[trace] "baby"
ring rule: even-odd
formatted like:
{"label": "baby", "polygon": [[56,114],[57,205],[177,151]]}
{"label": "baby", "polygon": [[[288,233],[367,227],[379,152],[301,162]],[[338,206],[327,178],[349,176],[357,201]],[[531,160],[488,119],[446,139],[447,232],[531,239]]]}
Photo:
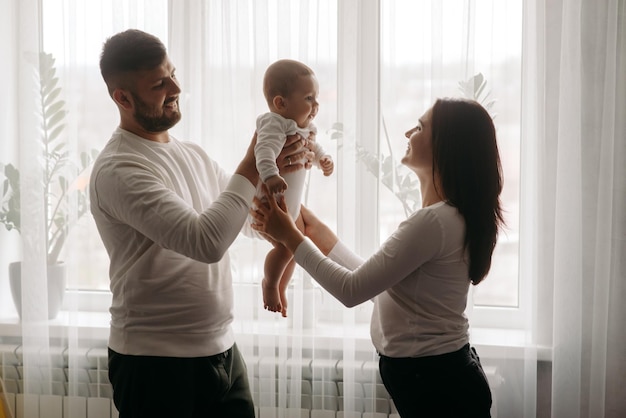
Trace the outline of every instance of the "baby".
{"label": "baby", "polygon": [[[279,60],[268,67],[264,77],[263,88],[270,112],[260,115],[257,119],[257,142],[255,148],[256,164],[262,180],[271,195],[283,193],[290,214],[294,220],[298,218],[305,179],[306,171],[301,170],[281,176],[276,163],[276,159],[284,144],[287,136],[298,133],[302,138],[310,140],[308,146],[315,155],[314,163],[322,170],[325,176],[331,175],[334,169],[334,162],[314,140],[316,129],[312,122],[318,111],[318,83],[314,73],[308,66],[293,60]],[[274,312],[281,312],[283,318],[287,316],[286,289],[295,268],[295,263],[292,254],[284,247],[278,244],[267,254],[264,266],[264,277],[262,283],[264,308]],[[259,184],[259,197],[264,196]]]}

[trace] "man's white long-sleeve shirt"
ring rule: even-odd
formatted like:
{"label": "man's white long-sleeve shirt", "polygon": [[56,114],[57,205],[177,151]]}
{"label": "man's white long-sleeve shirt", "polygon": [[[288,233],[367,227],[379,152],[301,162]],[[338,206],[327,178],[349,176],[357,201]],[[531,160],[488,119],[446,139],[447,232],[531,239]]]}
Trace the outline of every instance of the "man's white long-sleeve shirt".
{"label": "man's white long-sleeve shirt", "polygon": [[122,354],[182,357],[194,357],[214,355],[230,348],[235,343],[231,325],[233,318],[233,296],[231,272],[227,249],[242,230],[256,187],[241,175],[228,176],[197,144],[179,141],[172,137],[167,144],[150,141],[118,128],[95,162],[90,181],[91,210],[110,259],[110,285],[113,295],[109,347]]}

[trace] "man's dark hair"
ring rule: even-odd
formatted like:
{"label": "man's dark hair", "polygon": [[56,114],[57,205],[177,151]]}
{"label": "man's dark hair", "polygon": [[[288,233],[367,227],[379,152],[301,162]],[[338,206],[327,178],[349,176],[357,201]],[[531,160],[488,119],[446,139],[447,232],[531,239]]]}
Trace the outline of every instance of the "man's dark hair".
{"label": "man's dark hair", "polygon": [[142,31],[134,29],[130,29],[119,33],[111,37],[104,43],[100,59],[100,68],[102,76],[111,94],[115,88],[122,87],[127,88],[128,78],[129,73],[141,70],[149,70],[154,68],[161,64],[165,58],[167,53],[164,45],[157,37]]}

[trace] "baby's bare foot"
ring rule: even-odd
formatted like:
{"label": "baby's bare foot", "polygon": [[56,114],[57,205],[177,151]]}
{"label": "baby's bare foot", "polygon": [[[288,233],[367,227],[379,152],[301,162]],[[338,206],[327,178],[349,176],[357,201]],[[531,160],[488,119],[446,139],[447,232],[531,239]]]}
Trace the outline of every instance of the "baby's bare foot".
{"label": "baby's bare foot", "polygon": [[282,305],[281,312],[281,313],[283,317],[287,317],[287,308],[288,306],[286,294],[286,289],[285,289],[281,287],[278,291],[281,307]]}
{"label": "baby's bare foot", "polygon": [[282,312],[283,308],[281,304],[281,298],[278,285],[274,285],[270,283],[264,278],[262,281],[262,287],[263,295],[264,309],[274,312]]}
{"label": "baby's bare foot", "polygon": [[289,282],[289,280],[284,280],[283,278],[279,284],[278,289],[277,289],[282,307],[281,309],[281,313],[283,317],[287,317],[287,309],[288,305],[286,293]]}

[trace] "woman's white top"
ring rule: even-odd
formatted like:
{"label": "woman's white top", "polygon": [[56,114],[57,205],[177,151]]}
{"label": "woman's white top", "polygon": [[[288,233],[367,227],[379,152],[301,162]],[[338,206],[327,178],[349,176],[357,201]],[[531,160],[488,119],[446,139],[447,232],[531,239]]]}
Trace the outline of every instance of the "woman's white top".
{"label": "woman's white top", "polygon": [[384,243],[379,250],[367,260],[362,260],[339,241],[327,258],[306,238],[295,251],[295,259],[323,287],[346,306],[351,307],[371,299],[374,303],[370,331],[372,341],[378,353],[391,357],[417,357],[448,353],[458,350],[469,341],[468,322],[465,311],[470,283],[466,253],[464,246],[465,224],[463,217],[455,208],[442,201],[413,213]]}

